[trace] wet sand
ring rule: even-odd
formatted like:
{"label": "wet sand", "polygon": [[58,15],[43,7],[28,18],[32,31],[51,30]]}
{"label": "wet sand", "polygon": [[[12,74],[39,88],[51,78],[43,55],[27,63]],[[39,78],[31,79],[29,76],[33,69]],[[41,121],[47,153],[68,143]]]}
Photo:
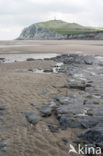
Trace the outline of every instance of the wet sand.
{"label": "wet sand", "polygon": [[32,53],[75,53],[92,54],[97,54],[103,55],[103,42],[102,40],[98,41],[92,40],[94,41],[82,40],[62,40],[56,41],[58,40],[42,41],[32,41],[34,40],[27,41],[19,40],[16,40],[12,41],[0,41],[0,52],[1,54],[18,53],[27,53],[25,54]]}
{"label": "wet sand", "polygon": [[[70,129],[66,131],[59,130],[57,133],[53,133],[48,129],[48,125],[50,124],[58,126],[58,121],[53,117],[43,118],[38,124],[34,126],[28,123],[23,112],[28,111],[33,112],[31,111],[38,112],[34,107],[29,104],[31,103],[35,103],[39,106],[41,106],[50,100],[53,96],[58,95],[66,95],[66,89],[59,89],[52,87],[56,85],[61,85],[65,83],[67,78],[65,74],[41,74],[29,72],[16,72],[16,69],[28,69],[43,68],[45,69],[50,68],[56,64],[52,61],[41,61],[25,62],[3,63],[0,64],[0,105],[5,106],[6,110],[2,111],[4,114],[0,116],[0,142],[4,141],[8,144],[6,152],[2,152],[0,149],[0,156],[42,156],[68,156],[69,145],[76,136],[80,130]],[[66,145],[62,140],[64,138],[66,138],[70,141]],[[48,91],[44,95],[42,92],[44,89]]]}

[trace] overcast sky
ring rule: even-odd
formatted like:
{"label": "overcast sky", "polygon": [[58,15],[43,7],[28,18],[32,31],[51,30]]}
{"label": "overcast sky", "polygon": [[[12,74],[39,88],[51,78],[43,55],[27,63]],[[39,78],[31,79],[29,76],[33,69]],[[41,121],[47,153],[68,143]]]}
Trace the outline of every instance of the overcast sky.
{"label": "overcast sky", "polygon": [[55,16],[57,18],[55,19],[60,19],[69,22],[75,22],[84,25],[92,26],[103,27],[103,0],[0,0],[0,40],[13,39],[19,36],[20,33],[23,28],[31,24],[42,21],[50,20],[54,19]]}

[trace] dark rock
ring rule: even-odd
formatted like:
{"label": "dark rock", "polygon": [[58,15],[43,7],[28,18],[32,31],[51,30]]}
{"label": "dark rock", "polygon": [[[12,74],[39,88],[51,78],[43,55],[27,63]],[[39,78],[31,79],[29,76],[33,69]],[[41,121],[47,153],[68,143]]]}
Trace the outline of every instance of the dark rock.
{"label": "dark rock", "polygon": [[56,112],[57,116],[61,116],[63,114],[67,114],[71,115],[82,114],[82,110],[83,110],[82,106],[78,105],[76,107],[75,103],[73,106],[72,102],[70,105],[69,102],[67,106],[67,104],[65,105],[59,106],[56,110]]}
{"label": "dark rock", "polygon": [[5,60],[5,58],[0,58],[1,61]]}
{"label": "dark rock", "polygon": [[27,70],[33,72],[33,69],[29,69]]}
{"label": "dark rock", "polygon": [[59,129],[57,126],[49,125],[48,126],[48,127],[52,133],[57,133]]}
{"label": "dark rock", "polygon": [[47,104],[44,104],[41,108],[40,106],[39,110],[41,114],[41,116],[46,117],[52,115],[53,111],[55,111],[57,107],[57,105],[53,100],[49,100]]}
{"label": "dark rock", "polygon": [[80,117],[79,120],[81,124],[81,126],[87,129],[93,127],[95,127],[98,123],[98,119],[95,118],[97,117],[87,116],[83,116],[85,117]]}
{"label": "dark rock", "polygon": [[79,80],[78,80],[72,79],[74,80],[70,80],[69,79],[68,84],[71,89],[74,89],[85,90],[86,86],[86,85],[85,81],[81,80],[83,81]]}
{"label": "dark rock", "polygon": [[67,144],[68,143],[68,139],[66,138],[62,138],[62,142],[63,140],[64,144]]}
{"label": "dark rock", "polygon": [[101,62],[100,61],[99,66],[103,66],[103,62]]}
{"label": "dark rock", "polygon": [[49,60],[51,59],[49,58],[44,58],[44,60],[48,61]]}
{"label": "dark rock", "polygon": [[87,82],[86,87],[92,87],[92,85],[88,83]]}
{"label": "dark rock", "polygon": [[0,62],[5,62],[5,58],[0,58]]}
{"label": "dark rock", "polygon": [[97,127],[99,126],[92,128],[85,131],[78,135],[78,137],[83,139],[84,141],[88,141],[90,145],[91,144],[98,146],[100,146],[103,150],[103,127]]}
{"label": "dark rock", "polygon": [[44,69],[44,72],[53,72],[53,69]]}
{"label": "dark rock", "polygon": [[40,114],[41,112],[41,116],[46,117],[51,115],[53,110],[53,108],[48,104],[43,105],[40,109],[39,107]]}
{"label": "dark rock", "polygon": [[69,97],[61,96],[56,96],[55,95],[54,100],[56,103],[57,104],[62,105],[70,103],[70,98]]}
{"label": "dark rock", "polygon": [[88,65],[92,65],[94,61],[94,57],[90,56],[85,56],[84,59],[84,63]]}
{"label": "dark rock", "polygon": [[49,59],[57,62],[61,62],[64,64],[59,68],[58,72],[67,73],[65,74],[73,76],[75,73],[80,73],[80,70],[82,73],[82,70],[88,68],[89,65],[95,64],[96,60],[95,62],[95,57],[93,56],[83,56],[75,54],[69,54],[71,55],[63,54],[65,55],[56,56],[58,57],[51,58]]}
{"label": "dark rock", "polygon": [[0,106],[0,110],[5,110],[7,108],[4,106]]}
{"label": "dark rock", "polygon": [[71,113],[67,113],[69,114],[58,114],[57,118],[59,121],[60,125],[63,130],[67,129],[68,127],[71,128],[85,128],[85,129],[94,127],[98,125],[98,124],[103,122],[103,117],[101,116],[96,117],[98,116],[91,117],[93,116],[81,116],[75,115]]}
{"label": "dark rock", "polygon": [[6,152],[7,151],[8,143],[5,141],[4,141],[0,143],[0,149],[2,152]]}
{"label": "dark rock", "polygon": [[82,117],[84,114],[83,115],[84,109],[83,103],[84,99],[83,101],[83,96],[77,93],[76,94],[69,92],[68,96],[66,97],[63,96],[63,97],[58,96],[54,98],[54,100],[56,103],[58,107],[56,109],[56,113],[55,113],[57,118],[59,121],[60,125],[62,129],[65,129],[69,127],[74,128],[80,128],[82,127],[83,129],[84,125],[82,125],[82,121],[83,123],[84,119],[82,119]]}
{"label": "dark rock", "polygon": [[24,112],[26,118],[28,122],[34,125],[38,123],[41,119],[40,115],[39,115],[34,112]]}
{"label": "dark rock", "polygon": [[26,61],[34,61],[36,59],[31,58],[27,58]]}
{"label": "dark rock", "polygon": [[69,95],[65,97],[66,96],[58,96],[54,97],[54,100],[58,106],[56,110],[57,116],[59,116],[61,114],[70,114],[68,115],[73,114],[81,114],[83,109],[83,103],[84,99],[83,101],[83,96],[77,93],[76,94],[72,93],[68,92],[70,93],[66,93]]}
{"label": "dark rock", "polygon": [[93,83],[93,81],[91,80],[89,81],[87,82],[89,83]]}
{"label": "dark rock", "polygon": [[73,117],[72,118],[72,114],[71,116],[67,114],[64,114],[60,117],[59,122],[62,130],[66,130],[68,127],[71,128],[83,128],[79,120]]}
{"label": "dark rock", "polygon": [[55,100],[50,100],[49,102],[48,100],[48,105],[53,109],[51,110],[55,111],[57,107],[57,104],[53,101]]}

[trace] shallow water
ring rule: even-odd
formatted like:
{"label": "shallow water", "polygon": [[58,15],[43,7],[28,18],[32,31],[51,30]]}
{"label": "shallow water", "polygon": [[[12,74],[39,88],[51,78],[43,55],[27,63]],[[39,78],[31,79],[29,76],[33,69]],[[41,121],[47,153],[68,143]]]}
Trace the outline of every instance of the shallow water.
{"label": "shallow water", "polygon": [[99,61],[103,61],[103,56],[96,56],[95,58],[99,60]]}
{"label": "shallow water", "polygon": [[52,72],[49,71],[47,72],[46,73],[44,69],[17,69],[14,71],[19,72],[26,72],[39,73],[51,74],[52,73],[58,73],[59,71],[59,70],[63,64],[64,63],[58,63],[52,68]]}
{"label": "shallow water", "polygon": [[32,45],[34,44],[31,45],[27,44],[29,45],[25,44],[20,44],[22,45],[0,45],[0,48],[7,48],[18,47],[22,47],[26,46],[24,47],[31,46],[29,47],[34,46],[32,47],[37,46],[42,46],[39,44]]}
{"label": "shallow water", "polygon": [[17,62],[21,61],[25,61],[29,58],[38,59],[42,59],[55,57],[59,54],[53,53],[36,53],[34,54],[0,54],[0,58],[5,58],[5,62],[3,63],[9,63],[17,61]]}

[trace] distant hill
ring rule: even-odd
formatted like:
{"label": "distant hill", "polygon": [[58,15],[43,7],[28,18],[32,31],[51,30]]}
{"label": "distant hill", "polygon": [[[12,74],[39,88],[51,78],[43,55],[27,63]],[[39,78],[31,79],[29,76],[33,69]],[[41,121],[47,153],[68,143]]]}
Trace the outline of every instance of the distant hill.
{"label": "distant hill", "polygon": [[41,27],[46,28],[52,31],[53,32],[63,34],[75,34],[88,32],[92,32],[103,31],[103,28],[96,28],[83,26],[76,23],[71,23],[65,22],[61,20],[49,20],[51,21],[37,23],[38,26]]}
{"label": "distant hill", "polygon": [[[76,23],[71,23],[65,22],[61,20],[49,20],[51,21],[42,22],[31,25],[29,27],[25,28],[24,29],[20,35],[17,39],[26,40],[55,40],[70,39],[99,39],[99,35],[101,40],[103,37],[103,28],[98,28],[83,26]],[[86,35],[86,38],[85,37]]]}

